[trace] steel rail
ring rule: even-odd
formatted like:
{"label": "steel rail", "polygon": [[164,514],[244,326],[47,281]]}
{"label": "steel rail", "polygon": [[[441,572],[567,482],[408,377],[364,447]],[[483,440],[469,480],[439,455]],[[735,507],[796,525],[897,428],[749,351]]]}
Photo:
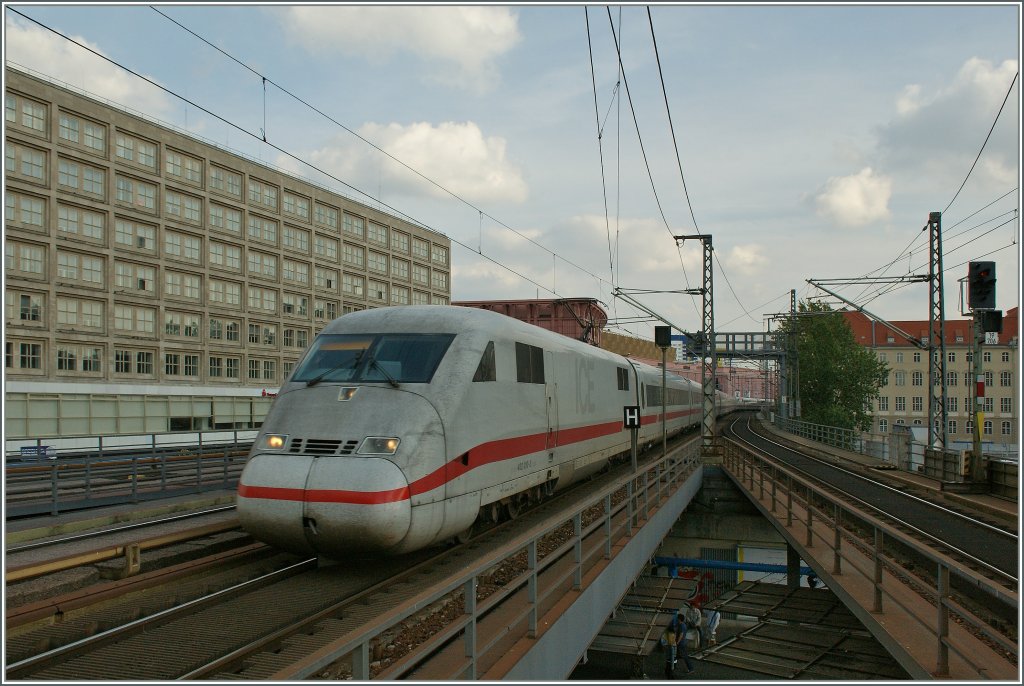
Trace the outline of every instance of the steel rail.
{"label": "steel rail", "polygon": [[[841,494],[885,519],[909,530],[933,543],[941,546],[945,549],[963,557],[993,574],[1009,582],[1008,586],[1017,587],[1018,577],[995,566],[963,550],[957,546],[935,535],[925,531],[913,524],[864,500],[842,488],[829,484],[827,488]],[[787,451],[835,469],[874,485],[885,488],[900,496],[911,498],[928,507],[957,517],[972,525],[988,528],[1015,541],[1019,540],[1017,536],[996,527],[975,521],[959,513],[952,511],[920,498],[905,493],[899,490],[805,454],[766,438],[769,442]],[[758,446],[742,438],[732,428],[741,419],[737,418],[730,426],[733,439],[755,450],[761,450]],[[795,465],[787,464],[787,468],[803,474],[811,481],[822,484],[819,478]],[[759,438],[765,437],[750,429],[748,417],[748,429]]]}
{"label": "steel rail", "polygon": [[206,606],[257,588],[268,585],[316,566],[317,562],[316,558],[311,558],[285,568],[213,593],[156,613],[60,647],[8,665],[6,669],[6,678],[13,679],[24,678],[31,670],[55,661],[72,657],[145,630],[150,627],[164,623],[179,616],[192,613]]}

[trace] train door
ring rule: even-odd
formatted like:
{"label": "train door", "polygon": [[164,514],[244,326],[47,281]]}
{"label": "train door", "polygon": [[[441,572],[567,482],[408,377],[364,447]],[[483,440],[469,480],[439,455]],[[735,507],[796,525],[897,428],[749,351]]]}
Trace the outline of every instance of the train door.
{"label": "train door", "polygon": [[555,371],[554,356],[551,351],[545,351],[545,390],[547,425],[546,449],[552,451],[558,444],[558,409],[557,386],[555,379]]}

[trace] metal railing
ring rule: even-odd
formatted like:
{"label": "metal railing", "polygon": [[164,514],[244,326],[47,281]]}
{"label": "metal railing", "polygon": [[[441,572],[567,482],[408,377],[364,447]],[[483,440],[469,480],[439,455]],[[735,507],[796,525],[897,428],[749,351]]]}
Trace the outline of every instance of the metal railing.
{"label": "metal railing", "polygon": [[38,439],[26,446],[24,440],[7,441],[5,467],[5,509],[7,518],[68,511],[129,502],[137,502],[176,495],[234,488],[244,466],[256,429],[194,432],[171,432],[126,436],[72,436],[55,439]]}
{"label": "metal railing", "polygon": [[[1019,600],[1017,592],[957,564],[871,515],[833,497],[814,483],[756,453],[728,441],[724,463],[727,472],[767,516],[779,523],[798,546],[803,538],[801,556],[808,562],[815,560],[822,568],[819,573],[834,591],[844,591],[871,612],[866,618],[884,631],[895,630],[901,634],[884,645],[917,663],[916,678],[936,676],[970,679],[1000,679],[1016,674],[1020,647],[977,614],[951,597],[951,577],[960,580],[1015,616]],[[909,550],[932,567],[923,574],[907,569],[896,549]],[[903,637],[921,630],[933,639],[923,651],[917,647],[921,641],[906,641]],[[956,673],[951,672],[950,651],[957,655]],[[1010,588],[1016,589],[1016,579],[1007,579]]]}
{"label": "metal railing", "polygon": [[[544,615],[570,595],[577,596],[595,581],[594,570],[614,557],[631,535],[691,476],[700,463],[699,446],[695,441],[682,451],[641,466],[637,474],[625,477],[572,504],[566,517],[561,515],[486,554],[474,556],[460,573],[394,609],[384,609],[378,618],[341,637],[306,660],[273,675],[272,680],[301,680],[322,674],[349,675],[356,680],[409,678],[447,681],[458,679],[501,678],[516,663],[512,645],[525,638],[537,638],[545,632]],[[392,630],[440,604],[458,607],[457,615],[414,650],[378,672],[371,671],[371,655],[378,654]],[[494,569],[510,563],[517,571],[509,581],[484,593]],[[572,532],[555,548],[550,550],[548,538],[558,530]]]}

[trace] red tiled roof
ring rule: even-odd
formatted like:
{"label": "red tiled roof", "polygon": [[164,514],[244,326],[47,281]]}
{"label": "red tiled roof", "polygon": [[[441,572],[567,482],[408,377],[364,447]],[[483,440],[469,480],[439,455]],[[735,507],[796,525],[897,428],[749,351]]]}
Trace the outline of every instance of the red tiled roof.
{"label": "red tiled roof", "polygon": [[[884,324],[872,320],[862,313],[845,311],[843,315],[852,328],[856,342],[867,347],[906,347],[912,345],[907,339]],[[969,319],[946,320],[944,333],[946,345],[968,345],[973,339],[973,321]],[[999,345],[1008,345],[1011,340],[1018,338],[1018,306],[1004,313],[1002,322],[1003,330],[999,335]],[[893,321],[891,324],[919,340],[929,337],[929,322],[925,320],[911,320],[909,321]]]}

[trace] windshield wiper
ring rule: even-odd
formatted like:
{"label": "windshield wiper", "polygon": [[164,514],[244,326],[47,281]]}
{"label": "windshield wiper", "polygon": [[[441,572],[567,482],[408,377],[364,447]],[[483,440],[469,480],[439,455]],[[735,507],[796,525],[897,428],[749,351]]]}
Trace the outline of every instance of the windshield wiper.
{"label": "windshield wiper", "polygon": [[359,363],[366,352],[367,348],[362,348],[351,363],[344,361],[333,367],[326,370],[315,377],[307,381],[307,387],[312,387],[324,379],[327,375],[339,370],[347,365],[354,369]]}
{"label": "windshield wiper", "polygon": [[384,376],[392,387],[399,388],[399,383],[385,370],[383,366],[378,363],[375,357],[371,356],[368,367],[376,367]]}

